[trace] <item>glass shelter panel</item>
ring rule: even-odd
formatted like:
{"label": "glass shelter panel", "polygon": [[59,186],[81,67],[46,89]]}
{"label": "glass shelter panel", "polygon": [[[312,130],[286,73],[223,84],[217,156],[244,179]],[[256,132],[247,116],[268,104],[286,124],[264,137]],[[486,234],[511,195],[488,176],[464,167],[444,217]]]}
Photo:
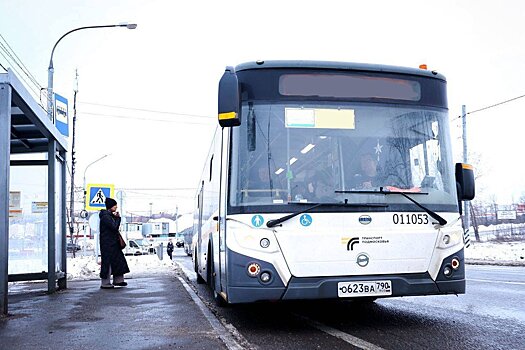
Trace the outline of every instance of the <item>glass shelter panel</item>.
{"label": "glass shelter panel", "polygon": [[48,221],[47,166],[10,166],[10,192],[9,245],[9,257],[8,274],[39,273],[48,269]]}
{"label": "glass shelter panel", "polygon": [[60,271],[61,269],[62,253],[63,255],[62,244],[63,234],[63,230],[62,223],[64,219],[62,216],[62,209],[63,201],[65,197],[64,193],[64,189],[62,187],[62,182],[61,175],[63,164],[58,158],[55,163],[55,230],[55,271]]}

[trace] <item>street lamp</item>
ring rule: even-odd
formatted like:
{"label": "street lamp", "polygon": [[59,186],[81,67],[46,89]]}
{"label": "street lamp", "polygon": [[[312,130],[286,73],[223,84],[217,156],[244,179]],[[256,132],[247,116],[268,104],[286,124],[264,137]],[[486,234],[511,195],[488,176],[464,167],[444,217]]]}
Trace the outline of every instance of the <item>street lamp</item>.
{"label": "street lamp", "polygon": [[84,198],[84,212],[86,209],[86,193],[87,195],[86,188],[86,172],[89,167],[94,164],[98,162],[106,157],[110,155],[111,154],[105,154],[105,155],[101,157],[87,165],[84,171],[83,180]]}
{"label": "street lamp", "polygon": [[47,104],[48,110],[47,109],[49,119],[53,121],[53,75],[54,71],[53,62],[53,55],[56,48],[58,44],[64,37],[73,32],[86,29],[105,28],[120,27],[124,27],[128,29],[135,29],[137,26],[137,24],[120,23],[122,24],[110,25],[89,26],[81,27],[71,30],[60,37],[53,47],[51,54],[48,70]]}

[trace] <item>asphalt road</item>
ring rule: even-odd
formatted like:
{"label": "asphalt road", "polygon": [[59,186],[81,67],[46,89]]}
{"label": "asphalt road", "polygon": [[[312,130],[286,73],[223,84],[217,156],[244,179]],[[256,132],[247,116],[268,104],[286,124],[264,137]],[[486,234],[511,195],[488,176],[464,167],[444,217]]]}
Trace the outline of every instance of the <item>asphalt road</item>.
{"label": "asphalt road", "polygon": [[215,306],[210,292],[205,286],[196,284],[190,256],[186,257],[182,249],[176,249],[175,259],[181,266],[192,287],[221,322],[241,340],[244,348],[249,347],[263,349],[525,349],[525,267],[486,266],[474,265],[467,266],[467,294],[458,296],[435,296],[380,299],[372,303],[363,303],[345,300],[265,303],[246,305],[237,305],[221,308]]}

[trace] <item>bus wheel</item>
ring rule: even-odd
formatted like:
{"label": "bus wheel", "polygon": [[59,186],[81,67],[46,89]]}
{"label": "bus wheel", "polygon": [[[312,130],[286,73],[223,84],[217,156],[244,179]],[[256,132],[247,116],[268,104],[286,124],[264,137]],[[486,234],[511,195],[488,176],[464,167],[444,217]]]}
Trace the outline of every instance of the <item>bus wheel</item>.
{"label": "bus wheel", "polygon": [[217,291],[213,290],[213,295],[215,303],[218,307],[224,307],[228,306],[227,302],[224,299]]}
{"label": "bus wheel", "polygon": [[197,256],[196,252],[195,251],[194,258],[195,258],[194,267],[195,273],[196,271],[197,278],[196,280],[197,284],[204,284],[205,282],[205,281],[201,276],[198,271]]}
{"label": "bus wheel", "polygon": [[207,274],[208,282],[209,286],[213,294],[213,298],[216,306],[221,307],[227,306],[227,304],[224,298],[216,291],[215,286],[216,278],[216,274],[214,270],[213,253],[211,246],[208,251],[208,263],[207,267],[208,271],[207,270],[208,276]]}

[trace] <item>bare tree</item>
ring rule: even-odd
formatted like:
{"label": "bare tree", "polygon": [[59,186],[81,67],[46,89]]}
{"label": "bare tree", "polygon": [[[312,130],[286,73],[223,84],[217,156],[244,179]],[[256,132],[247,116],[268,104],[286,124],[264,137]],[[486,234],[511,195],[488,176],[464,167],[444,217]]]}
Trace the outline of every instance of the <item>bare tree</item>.
{"label": "bare tree", "polygon": [[[476,241],[480,242],[479,229],[479,224],[482,213],[486,214],[486,211],[484,209],[484,205],[481,198],[479,196],[470,203],[471,223],[473,228]],[[474,168],[475,169],[474,173],[476,185],[476,192],[479,193],[485,190],[480,185],[480,180],[483,176],[484,172],[482,165],[482,158],[480,154],[476,152],[469,152],[469,161]]]}

